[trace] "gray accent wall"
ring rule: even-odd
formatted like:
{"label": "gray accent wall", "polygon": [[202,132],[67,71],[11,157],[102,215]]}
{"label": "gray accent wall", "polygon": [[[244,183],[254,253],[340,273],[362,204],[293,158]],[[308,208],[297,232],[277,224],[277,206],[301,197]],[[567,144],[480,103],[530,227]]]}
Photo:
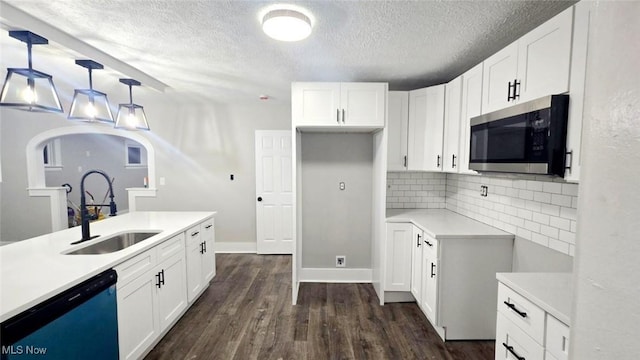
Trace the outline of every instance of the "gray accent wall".
{"label": "gray accent wall", "polygon": [[[346,268],[371,268],[373,150],[373,138],[371,134],[303,133],[302,138],[302,203],[302,245],[303,249],[302,268],[335,268],[335,256],[340,255],[346,256]],[[345,182],[345,190],[340,190],[339,182]]]}

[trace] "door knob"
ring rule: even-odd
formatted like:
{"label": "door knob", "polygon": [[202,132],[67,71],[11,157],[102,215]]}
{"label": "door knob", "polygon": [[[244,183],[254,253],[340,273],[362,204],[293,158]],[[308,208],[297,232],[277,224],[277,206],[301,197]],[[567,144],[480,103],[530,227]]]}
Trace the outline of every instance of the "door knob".
{"label": "door knob", "polygon": [[262,201],[262,197],[259,196],[257,199],[258,202],[261,202]]}

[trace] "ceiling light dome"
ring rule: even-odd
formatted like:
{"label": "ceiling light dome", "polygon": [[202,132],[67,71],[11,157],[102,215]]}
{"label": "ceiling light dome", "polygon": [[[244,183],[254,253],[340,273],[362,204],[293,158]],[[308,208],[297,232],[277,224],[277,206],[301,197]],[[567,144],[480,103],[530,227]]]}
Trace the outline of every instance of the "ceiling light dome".
{"label": "ceiling light dome", "polygon": [[264,32],[270,37],[277,40],[290,42],[303,40],[309,36],[312,28],[310,18],[301,12],[290,9],[275,9],[266,13],[262,20],[262,27]]}

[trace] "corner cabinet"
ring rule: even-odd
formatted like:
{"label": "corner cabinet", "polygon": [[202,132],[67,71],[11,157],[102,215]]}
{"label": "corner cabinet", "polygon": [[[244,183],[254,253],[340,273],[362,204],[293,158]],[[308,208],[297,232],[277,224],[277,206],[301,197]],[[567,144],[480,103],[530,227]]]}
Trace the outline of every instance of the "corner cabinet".
{"label": "corner cabinet", "polygon": [[409,91],[409,114],[408,137],[408,170],[417,171],[442,171],[443,167],[443,141],[444,119],[445,97],[445,85],[438,85],[422,89]]}
{"label": "corner cabinet", "polygon": [[379,129],[385,126],[388,83],[334,83],[312,82],[293,82],[292,87],[292,119],[294,127],[326,129],[335,128],[362,128]]}
{"label": "corner cabinet", "polygon": [[525,35],[515,42],[488,58],[484,61],[483,90],[483,97],[482,112],[486,113],[498,110],[509,106],[515,103],[529,101],[546,95],[566,93],[569,89],[573,14],[572,6]]}
{"label": "corner cabinet", "polygon": [[461,115],[460,136],[460,152],[458,169],[460,173],[471,174],[477,174],[477,172],[469,169],[470,147],[470,119],[482,114],[482,95],[483,73],[483,63],[480,63],[462,75]]}

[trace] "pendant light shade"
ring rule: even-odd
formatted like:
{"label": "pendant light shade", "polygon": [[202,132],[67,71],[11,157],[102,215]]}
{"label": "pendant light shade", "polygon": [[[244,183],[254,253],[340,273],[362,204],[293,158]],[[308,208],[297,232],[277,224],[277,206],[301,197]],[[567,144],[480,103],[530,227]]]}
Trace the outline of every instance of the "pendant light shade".
{"label": "pendant light shade", "polygon": [[26,31],[9,31],[9,36],[26,43],[28,51],[28,68],[8,68],[6,78],[0,94],[0,106],[4,106],[27,111],[52,112],[64,112],[51,75],[32,69],[32,45],[48,44],[48,40],[36,34]]}
{"label": "pendant light shade", "polygon": [[119,104],[118,113],[116,119],[115,128],[120,128],[132,130],[138,129],[143,130],[150,130],[143,106],[133,103],[132,96],[132,86],[141,86],[140,82],[133,79],[120,79],[121,83],[128,85],[129,89],[129,96],[130,102],[127,104]]}
{"label": "pendant light shade", "polygon": [[96,121],[108,123],[114,123],[112,114],[106,94],[99,91],[94,90],[92,84],[92,70],[99,69],[103,69],[103,65],[91,60],[75,60],[76,64],[88,69],[89,75],[89,89],[75,89],[74,95],[68,119],[94,122]]}

